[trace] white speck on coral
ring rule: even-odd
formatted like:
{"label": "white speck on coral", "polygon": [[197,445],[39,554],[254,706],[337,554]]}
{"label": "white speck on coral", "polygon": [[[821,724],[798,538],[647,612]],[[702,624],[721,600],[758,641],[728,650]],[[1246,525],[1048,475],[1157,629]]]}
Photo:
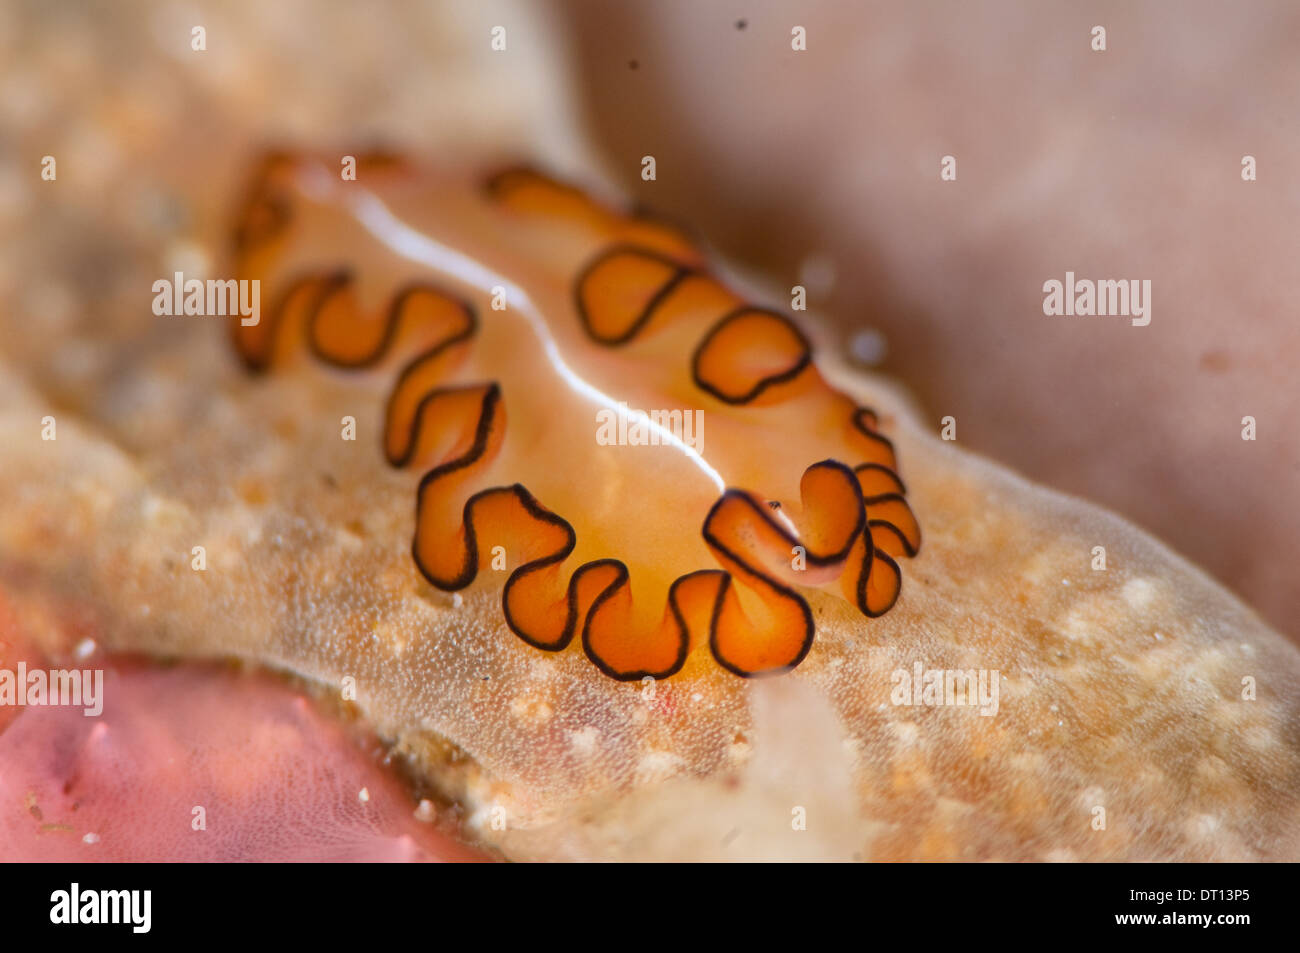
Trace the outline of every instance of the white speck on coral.
{"label": "white speck on coral", "polygon": [[751,746],[746,741],[736,741],[727,746],[728,756],[732,762],[737,764],[745,762],[750,757],[751,751]]}
{"label": "white speck on coral", "polygon": [[915,723],[908,721],[896,721],[891,723],[890,727],[896,736],[900,747],[910,747],[917,744],[920,732],[918,727]]}
{"label": "white speck on coral", "polygon": [[526,694],[515,695],[511,702],[511,712],[513,716],[521,720],[536,723],[542,723],[549,720],[553,715],[553,709],[547,701],[534,695]]}
{"label": "white speck on coral", "polygon": [[1067,848],[1057,848],[1046,853],[1043,858],[1045,862],[1054,863],[1070,863],[1076,861],[1077,856],[1074,852]]}
{"label": "white speck on coral", "polygon": [[100,841],[99,835],[93,832],[88,832],[82,839],[85,844],[94,844]]}
{"label": "white speck on coral", "polygon": [[1078,794],[1078,803],[1083,809],[1087,811],[1097,806],[1103,806],[1105,803],[1105,793],[1103,787],[1096,785],[1085,788]]}
{"label": "white speck on coral", "polygon": [[658,783],[680,772],[684,766],[684,760],[679,756],[667,751],[651,751],[644,755],[638,763],[635,773],[636,782],[640,784]]}
{"label": "white speck on coral", "polygon": [[85,638],[78,643],[74,650],[75,655],[79,659],[83,659],[87,658],[95,652],[97,646],[93,639]]}
{"label": "white speck on coral", "polygon": [[1121,591],[1120,595],[1131,607],[1139,609],[1147,606],[1153,599],[1156,593],[1156,586],[1147,578],[1134,578],[1125,583]]}
{"label": "white speck on coral", "polygon": [[369,801],[370,795],[367,787],[363,787],[358,793],[358,798],[360,802],[365,803]]}
{"label": "white speck on coral", "polygon": [[570,744],[577,753],[589,755],[595,750],[600,734],[599,730],[593,726],[587,726],[579,730],[568,732]]}

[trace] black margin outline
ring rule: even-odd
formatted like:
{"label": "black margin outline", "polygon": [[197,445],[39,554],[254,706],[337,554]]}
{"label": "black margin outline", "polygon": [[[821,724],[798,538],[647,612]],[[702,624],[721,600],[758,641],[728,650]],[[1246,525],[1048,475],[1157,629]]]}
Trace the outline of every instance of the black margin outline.
{"label": "black margin outline", "polygon": [[[573,301],[581,324],[588,337],[600,344],[611,347],[617,347],[632,341],[650,321],[654,313],[686,279],[700,273],[697,269],[684,265],[668,256],[632,243],[618,243],[608,247],[582,267],[573,283]],[[597,334],[591,324],[591,316],[583,298],[583,288],[593,272],[618,256],[635,256],[650,259],[671,269],[673,273],[651,296],[642,310],[624,332],[612,337],[607,337]]]}
{"label": "black margin outline", "polygon": [[[744,304],[727,313],[714,324],[699,342],[691,358],[691,376],[696,385],[722,402],[733,406],[749,404],[771,386],[792,380],[812,364],[812,351],[811,342],[795,322],[784,315],[770,309]],[[750,390],[739,396],[725,394],[700,377],[699,364],[702,356],[718,333],[729,324],[750,313],[774,317],[793,331],[803,349],[802,355],[786,370],[760,379]]]}

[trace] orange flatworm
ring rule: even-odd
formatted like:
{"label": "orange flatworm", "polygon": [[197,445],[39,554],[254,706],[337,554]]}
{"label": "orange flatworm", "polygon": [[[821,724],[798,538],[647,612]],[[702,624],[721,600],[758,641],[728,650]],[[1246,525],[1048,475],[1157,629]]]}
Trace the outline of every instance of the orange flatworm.
{"label": "orange flatworm", "polygon": [[891,444],[874,413],[831,387],[817,370],[808,337],[790,317],[746,301],[713,276],[682,231],[647,216],[620,213],[529,169],[510,169],[481,186],[459,177],[430,176],[391,156],[361,160],[356,181],[345,181],[311,158],[273,154],[255,175],[234,233],[238,278],[260,280],[269,309],[257,325],[234,324],[235,351],[254,372],[310,359],[387,390],[381,450],[389,465],[419,473],[412,548],[415,567],[429,584],[449,592],[480,584],[504,558],[508,573],[500,585],[503,620],[520,639],[539,650],[562,652],[575,640],[600,671],[615,679],[665,678],[700,662],[702,645],[725,670],[744,677],[788,671],[808,656],[816,632],[807,592],[831,586],[871,618],[889,611],[902,589],[898,558],[916,556],[922,541]]}

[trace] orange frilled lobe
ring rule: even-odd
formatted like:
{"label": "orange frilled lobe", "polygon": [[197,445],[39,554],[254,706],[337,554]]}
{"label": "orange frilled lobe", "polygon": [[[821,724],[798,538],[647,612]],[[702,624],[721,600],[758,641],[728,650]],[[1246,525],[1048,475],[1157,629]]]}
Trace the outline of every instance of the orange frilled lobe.
{"label": "orange frilled lobe", "polygon": [[701,664],[706,652],[725,670],[744,677],[790,671],[814,651],[815,628],[805,593],[817,589],[841,594],[870,618],[884,614],[901,595],[899,560],[920,552],[920,526],[908,505],[893,446],[873,413],[830,387],[817,370],[809,338],[791,317],[747,301],[710,274],[685,234],[663,222],[611,208],[529,169],[508,170],[481,184],[426,174],[390,156],[358,161],[355,181],[341,178],[320,161],[280,155],[267,159],[253,179],[234,235],[238,277],[260,279],[271,307],[256,326],[235,325],[235,350],[249,368],[311,374],[311,367],[370,381],[384,415],[375,453],[413,476],[412,570],[437,589],[499,588],[503,624],[533,651],[582,651],[603,674],[624,681],[668,677]]}

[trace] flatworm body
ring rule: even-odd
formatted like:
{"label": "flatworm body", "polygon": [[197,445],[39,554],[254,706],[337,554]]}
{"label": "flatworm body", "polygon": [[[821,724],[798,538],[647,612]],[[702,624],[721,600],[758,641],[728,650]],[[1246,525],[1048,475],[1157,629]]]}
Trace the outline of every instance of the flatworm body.
{"label": "flatworm body", "polygon": [[790,671],[813,649],[816,626],[806,593],[817,588],[837,592],[870,617],[881,616],[897,601],[903,580],[897,559],[917,555],[921,538],[891,444],[874,413],[831,387],[817,370],[809,339],[791,317],[748,302],[708,272],[697,248],[676,229],[647,217],[621,214],[530,170],[511,170],[470,188],[452,178],[433,179],[399,160],[377,156],[359,162],[356,181],[345,181],[312,159],[275,155],[254,176],[235,231],[237,278],[259,280],[267,309],[256,324],[234,323],[234,349],[252,372],[305,362],[386,397],[380,449],[388,463],[416,476],[411,570],[444,592],[481,584],[500,587],[503,619],[518,637],[541,651],[565,651],[575,640],[600,671],[618,680],[668,677],[708,659],[743,677]]}

